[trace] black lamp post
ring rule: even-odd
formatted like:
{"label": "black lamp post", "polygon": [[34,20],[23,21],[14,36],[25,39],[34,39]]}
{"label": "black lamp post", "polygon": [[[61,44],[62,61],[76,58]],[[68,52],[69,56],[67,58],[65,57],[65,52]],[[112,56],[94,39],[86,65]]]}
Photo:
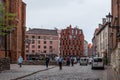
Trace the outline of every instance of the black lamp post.
{"label": "black lamp post", "polygon": [[110,28],[111,26],[111,21],[113,16],[110,14],[110,11],[108,15],[106,15],[106,19],[109,26]]}
{"label": "black lamp post", "polygon": [[25,40],[28,45],[28,54],[29,52],[28,57],[28,61],[30,58],[30,46],[31,40],[28,38]]}
{"label": "black lamp post", "polygon": [[108,40],[107,49],[106,60],[106,64],[108,64],[109,66],[110,62],[110,56],[111,58],[110,49],[110,35],[111,31],[110,33],[111,29],[109,28],[112,28],[111,23],[112,18],[113,16],[109,13],[110,14],[106,15],[106,17],[108,28]]}

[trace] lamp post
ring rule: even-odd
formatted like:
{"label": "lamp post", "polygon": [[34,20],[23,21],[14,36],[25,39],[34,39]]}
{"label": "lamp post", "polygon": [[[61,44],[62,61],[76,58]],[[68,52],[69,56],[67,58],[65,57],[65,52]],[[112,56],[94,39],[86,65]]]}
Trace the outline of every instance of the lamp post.
{"label": "lamp post", "polygon": [[29,52],[28,57],[28,61],[30,58],[30,46],[31,40],[28,38],[25,40],[28,45],[28,54]]}
{"label": "lamp post", "polygon": [[108,41],[107,45],[107,49],[106,62],[107,65],[110,65],[111,54],[109,53],[111,52],[110,49],[110,38],[111,28],[110,30],[111,26],[112,15],[109,13],[110,14],[106,15],[106,17],[108,28],[108,39],[107,43]]}

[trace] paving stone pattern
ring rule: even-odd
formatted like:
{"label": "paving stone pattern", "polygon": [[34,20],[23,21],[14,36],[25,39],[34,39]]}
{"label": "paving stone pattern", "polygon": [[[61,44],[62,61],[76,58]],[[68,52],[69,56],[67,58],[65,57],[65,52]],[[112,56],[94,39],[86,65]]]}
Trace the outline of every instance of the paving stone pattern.
{"label": "paving stone pattern", "polygon": [[62,70],[58,70],[60,69],[57,67],[47,71],[41,72],[38,73],[31,76],[26,77],[22,79],[19,80],[107,80],[107,69],[103,70],[91,70],[91,66],[90,65],[86,66],[79,66],[79,64],[76,65],[72,67],[73,66],[64,66]]}

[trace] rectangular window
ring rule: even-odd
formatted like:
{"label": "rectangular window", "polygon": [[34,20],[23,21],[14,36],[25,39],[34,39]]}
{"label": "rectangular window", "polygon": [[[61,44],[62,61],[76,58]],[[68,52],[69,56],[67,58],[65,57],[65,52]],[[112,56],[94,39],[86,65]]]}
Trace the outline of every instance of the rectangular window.
{"label": "rectangular window", "polygon": [[40,44],[40,41],[38,41],[38,44]]}
{"label": "rectangular window", "polygon": [[26,45],[26,48],[28,48],[28,45]]}
{"label": "rectangular window", "polygon": [[32,40],[32,44],[36,43],[35,42],[35,40]]}
{"label": "rectangular window", "polygon": [[38,39],[40,39],[40,36],[38,36]]}
{"label": "rectangular window", "polygon": [[35,45],[32,45],[32,48],[35,48]]}
{"label": "rectangular window", "polygon": [[44,50],[45,49],[48,47],[44,46]]}
{"label": "rectangular window", "polygon": [[33,40],[35,37],[36,36],[32,36]]}
{"label": "rectangular window", "polygon": [[49,49],[52,49],[52,46],[49,46]]}
{"label": "rectangular window", "polygon": [[44,50],[44,53],[46,53],[46,50]]}
{"label": "rectangular window", "polygon": [[72,35],[69,35],[70,40],[72,40]]}
{"label": "rectangular window", "polygon": [[44,45],[45,44],[48,42],[44,41]]}
{"label": "rectangular window", "polygon": [[36,50],[32,50],[32,53],[36,52],[34,51]]}
{"label": "rectangular window", "polygon": [[40,50],[40,45],[38,47]]}
{"label": "rectangular window", "polygon": [[76,39],[76,36],[74,36],[74,39]]}
{"label": "rectangular window", "polygon": [[52,41],[50,41],[50,44],[52,44]]}

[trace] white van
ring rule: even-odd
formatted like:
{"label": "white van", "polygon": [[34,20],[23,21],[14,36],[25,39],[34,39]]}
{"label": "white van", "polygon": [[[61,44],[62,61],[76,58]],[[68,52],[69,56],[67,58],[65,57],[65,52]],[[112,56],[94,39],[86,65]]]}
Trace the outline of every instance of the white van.
{"label": "white van", "polygon": [[85,57],[81,57],[80,60],[80,65],[87,65],[88,63],[88,59]]}
{"label": "white van", "polygon": [[92,69],[96,68],[100,68],[104,69],[104,65],[103,58],[101,57],[94,57],[92,61]]}

